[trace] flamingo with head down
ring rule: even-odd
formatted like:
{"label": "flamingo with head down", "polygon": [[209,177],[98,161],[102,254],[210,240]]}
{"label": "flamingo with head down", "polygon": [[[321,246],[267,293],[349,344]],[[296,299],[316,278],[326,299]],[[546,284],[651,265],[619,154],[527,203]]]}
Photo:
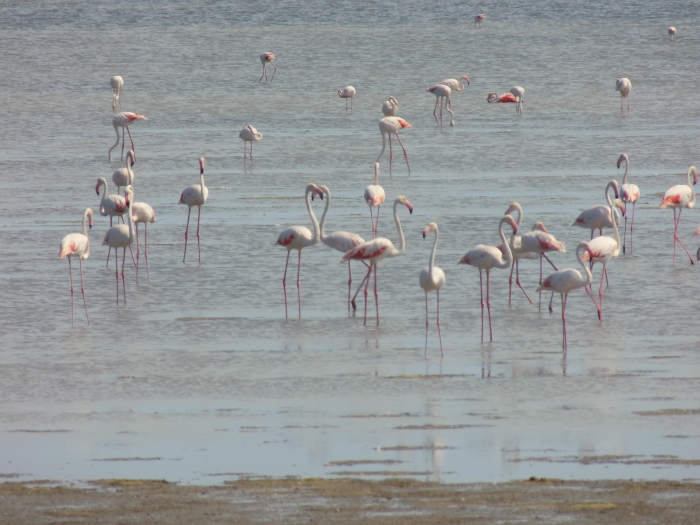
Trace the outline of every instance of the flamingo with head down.
{"label": "flamingo with head down", "polygon": [[589,208],[581,212],[577,218],[569,226],[578,226],[591,230],[591,240],[595,231],[597,228],[602,236],[602,228],[613,228],[613,221],[619,221],[619,214],[615,211],[611,217],[610,210],[614,208],[608,191],[612,188],[614,192],[617,205],[621,210],[623,214],[627,211],[622,201],[619,201],[619,189],[616,181],[611,181],[606,185],[605,192],[605,196],[608,206],[601,205]]}
{"label": "flamingo with head down", "polygon": [[274,78],[276,71],[276,67],[273,62],[275,59],[275,55],[270,52],[263,52],[259,57],[262,64],[263,72],[259,81],[259,84],[262,80],[264,76],[265,79],[265,83],[267,83],[267,79],[266,64],[270,64],[274,69],[272,77],[270,79],[270,83]]}
{"label": "flamingo with head down", "polygon": [[623,99],[627,98],[628,102],[628,114],[630,109],[629,95],[631,91],[632,87],[631,81],[627,78],[617,78],[616,81],[616,90],[620,93],[621,99],[621,113],[623,110]]}
{"label": "flamingo with head down", "polygon": [[244,128],[243,128],[239,134],[239,138],[244,141],[244,161],[246,158],[246,143],[250,141],[250,159],[252,163],[252,152],[253,142],[262,140],[263,135],[257,131],[258,130],[249,124]]}
{"label": "flamingo with head down", "polygon": [[477,14],[475,17],[475,29],[476,27],[480,28],[483,26],[481,25],[486,16],[485,14]]}
{"label": "flamingo with head down", "polygon": [[112,122],[116,135],[116,143],[109,149],[108,154],[110,162],[112,161],[111,153],[114,148],[120,143],[119,128],[122,128],[122,144],[120,160],[123,160],[124,142],[124,129],[128,133],[131,143],[131,149],[135,151],[135,146],[128,127],[133,123],[140,120],[148,120],[146,117],[140,114],[128,112],[122,112],[115,115]]}
{"label": "flamingo with head down", "polygon": [[113,90],[113,103],[112,107],[114,113],[118,104],[121,110],[121,89],[124,85],[124,81],[122,77],[117,75],[118,76],[112,76],[110,80],[110,84]]}
{"label": "flamingo with head down", "polygon": [[[378,179],[380,172],[380,165],[377,161],[374,165],[375,171],[374,184],[368,185],[364,193],[364,198],[370,209],[372,232],[375,237],[378,232],[378,220],[380,207],[385,202],[385,191],[378,183]],[[372,210],[375,206],[377,209],[376,223],[372,215]]]}
{"label": "flamingo with head down", "polygon": [[390,177],[392,172],[393,151],[391,141],[391,134],[395,135],[403,150],[409,174],[411,174],[410,164],[409,163],[406,150],[404,147],[398,134],[401,129],[408,128],[412,128],[411,124],[405,120],[399,117],[383,117],[378,123],[380,131],[382,135],[383,147],[376,161],[378,164],[386,148],[386,137],[389,136],[390,156]]}
{"label": "flamingo with head down", "polygon": [[461,91],[465,89],[464,84],[460,81],[465,80],[468,86],[470,83],[470,79],[466,76],[462,76],[458,79],[450,78],[442,81],[437,84],[447,85],[453,91]]}
{"label": "flamingo with head down", "polygon": [[[451,88],[447,85],[442,84],[438,84],[428,88],[424,91],[434,94],[436,98],[433,115],[438,126],[442,127],[443,105],[443,98],[445,101],[445,108],[451,115],[451,119],[450,126],[454,126],[454,112],[451,110],[450,101]],[[438,102],[440,105],[440,119],[439,122],[436,115],[438,104]]]}

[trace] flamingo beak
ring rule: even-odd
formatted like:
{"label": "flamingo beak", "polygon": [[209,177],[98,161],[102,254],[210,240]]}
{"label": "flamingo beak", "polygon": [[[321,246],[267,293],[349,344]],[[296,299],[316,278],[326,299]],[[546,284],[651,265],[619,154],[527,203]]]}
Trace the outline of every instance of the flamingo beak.
{"label": "flamingo beak", "polygon": [[458,262],[458,264],[469,264],[469,260],[465,254]]}
{"label": "flamingo beak", "polygon": [[423,239],[425,239],[427,235],[430,231],[430,227],[426,227],[423,231],[422,233]]}
{"label": "flamingo beak", "polygon": [[99,194],[99,186],[100,185],[96,186],[95,191],[98,196]]}
{"label": "flamingo beak", "polygon": [[694,176],[693,174],[694,180],[693,178],[694,182],[693,183],[694,185],[697,184],[698,180],[698,177],[697,172],[694,172]]}
{"label": "flamingo beak", "polygon": [[314,196],[317,195],[319,196],[322,201],[323,199],[323,191],[319,188],[315,187],[317,188],[314,188],[314,193],[312,193],[312,200],[314,200]]}
{"label": "flamingo beak", "polygon": [[621,165],[621,159],[618,159],[617,164],[617,168],[619,169]]}
{"label": "flamingo beak", "polygon": [[408,201],[405,202],[406,206],[411,214],[413,213],[413,204]]}

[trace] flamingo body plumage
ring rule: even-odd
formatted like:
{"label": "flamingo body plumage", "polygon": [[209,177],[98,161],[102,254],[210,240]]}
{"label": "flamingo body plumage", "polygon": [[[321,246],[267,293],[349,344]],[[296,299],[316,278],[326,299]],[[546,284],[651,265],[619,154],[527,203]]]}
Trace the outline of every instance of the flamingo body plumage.
{"label": "flamingo body plumage", "polygon": [[450,78],[442,81],[437,84],[439,84],[448,86],[452,91],[461,91],[465,89],[465,87],[461,80],[465,80],[468,86],[470,83],[470,79],[466,76],[462,76],[458,79]]}
{"label": "flamingo body plumage", "polygon": [[86,302],[82,266],[82,261],[88,259],[90,254],[90,247],[88,233],[88,226],[91,230],[93,226],[93,212],[91,208],[87,208],[83,213],[82,233],[72,233],[67,235],[62,239],[59,250],[59,257],[68,259],[69,266],[71,301],[71,324],[74,325],[74,294],[71,261],[72,257],[77,257],[79,261],[81,280],[81,289],[85,310],[87,324],[89,325],[89,320]]}
{"label": "flamingo body plumage", "polygon": [[340,98],[345,99],[346,105],[346,112],[348,109],[348,98],[350,101],[350,111],[352,111],[352,100],[356,93],[356,89],[352,86],[347,86],[347,87],[340,89],[337,91]]}
{"label": "flamingo body plumage", "polygon": [[[380,165],[377,161],[374,166],[375,170],[375,179],[373,184],[367,186],[364,193],[364,198],[370,209],[372,232],[375,236],[378,232],[378,224],[379,210],[385,199],[385,191],[378,183],[378,179],[380,172]],[[376,207],[377,209],[377,213],[376,224],[372,214],[372,209]]]}
{"label": "flamingo body plumage", "polygon": [[128,150],[126,157],[126,167],[120,168],[113,172],[112,179],[118,190],[118,195],[121,187],[125,187],[129,185],[133,185],[134,178],[133,165],[136,161],[134,150]]}
{"label": "flamingo body plumage", "polygon": [[246,158],[246,143],[250,141],[250,158],[252,162],[252,152],[253,142],[261,141],[263,137],[262,133],[258,132],[252,125],[248,124],[245,128],[243,128],[239,134],[239,138],[244,141],[244,161]]}
{"label": "flamingo body plumage", "polygon": [[110,78],[110,85],[113,90],[113,100],[112,109],[114,113],[118,104],[121,109],[121,89],[124,84],[124,79],[120,76],[117,75]]}
{"label": "flamingo body plumage", "polygon": [[198,242],[198,262],[201,262],[200,234],[201,212],[201,206],[205,204],[207,200],[209,191],[204,182],[204,178],[205,158],[199,157],[200,173],[200,184],[191,185],[182,192],[180,197],[179,204],[184,204],[188,206],[188,215],[185,236],[185,244],[183,258],[183,263],[185,262],[186,256],[188,233],[191,210],[193,206],[198,206],[198,221],[196,234]]}

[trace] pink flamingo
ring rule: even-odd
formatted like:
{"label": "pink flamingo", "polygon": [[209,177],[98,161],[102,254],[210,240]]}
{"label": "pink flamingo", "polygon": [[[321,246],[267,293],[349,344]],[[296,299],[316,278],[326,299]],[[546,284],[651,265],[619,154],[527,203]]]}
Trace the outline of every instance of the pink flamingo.
{"label": "pink flamingo", "polygon": [[377,280],[377,263],[386,258],[395,257],[404,253],[406,245],[404,236],[398,214],[398,205],[401,204],[406,206],[412,215],[413,206],[405,196],[398,196],[394,202],[393,210],[394,218],[399,237],[399,248],[397,249],[389,239],[379,237],[363,243],[348,251],[341,260],[341,262],[347,262],[353,259],[364,261],[368,261],[370,263],[368,272],[363,282],[366,282],[364,292],[365,300],[364,323],[366,327],[367,315],[367,302],[369,282],[373,269],[374,271],[374,289],[377,317],[377,327],[379,324],[379,314]]}
{"label": "pink flamingo", "polygon": [[674,41],[674,37],[677,31],[675,27],[673,26],[672,26],[668,28],[668,33],[670,37],[670,41],[672,42]]}
{"label": "pink flamingo", "polygon": [[581,212],[577,218],[569,226],[578,226],[591,230],[591,239],[593,239],[594,230],[598,229],[602,236],[602,228],[613,228],[613,222],[619,221],[619,216],[616,211],[611,217],[610,210],[613,209],[613,203],[610,198],[609,191],[612,187],[614,191],[617,207],[621,209],[623,214],[627,213],[623,203],[619,200],[618,184],[614,181],[610,181],[606,186],[605,191],[605,196],[608,206],[601,205],[589,208]]}
{"label": "pink flamingo", "polygon": [[243,128],[239,134],[239,138],[241,138],[244,142],[244,161],[246,158],[246,142],[250,142],[250,159],[252,163],[252,149],[254,141],[262,141],[263,135],[257,131],[258,130],[249,124],[244,128]]}
{"label": "pink flamingo", "polygon": [[[677,185],[667,190],[660,206],[662,208],[673,208],[674,212],[674,245],[673,266],[675,266],[676,246],[676,240],[684,248],[690,259],[691,264],[695,264],[687,249],[678,236],[678,229],[683,208],[693,208],[695,205],[696,198],[693,186],[698,180],[697,170],[695,166],[691,166],[688,170],[687,175],[687,185]],[[693,181],[692,186],[690,181],[691,173],[693,177]],[[678,209],[678,216],[676,220],[676,209]]]}
{"label": "pink flamingo", "polygon": [[441,352],[441,356],[444,356],[441,338],[440,323],[440,290],[445,283],[445,275],[443,270],[435,265],[435,258],[438,241],[438,226],[435,222],[431,222],[423,231],[423,238],[425,239],[427,234],[433,230],[436,234],[429,261],[429,266],[421,271],[419,281],[421,288],[425,291],[426,303],[426,331],[425,354],[427,357],[427,347],[429,322],[428,311],[428,293],[432,291],[436,291],[437,297],[437,323]]}
{"label": "pink flamingo", "polygon": [[114,113],[118,104],[121,110],[121,89],[124,84],[124,79],[120,76],[112,76],[110,80],[110,84],[113,90],[113,105],[112,107]]}
{"label": "pink flamingo", "polygon": [[632,88],[632,84],[628,78],[620,78],[616,80],[616,91],[620,92],[621,98],[621,113],[623,110],[623,99],[627,98],[628,102],[628,113],[630,109],[629,96]]}
{"label": "pink flamingo", "polygon": [[89,325],[88,313],[86,304],[83,275],[82,261],[88,259],[90,254],[90,250],[88,232],[88,226],[92,230],[93,222],[93,213],[92,209],[88,208],[84,211],[82,233],[74,233],[66,235],[61,242],[59,252],[59,258],[67,257],[69,265],[71,300],[71,324],[74,325],[74,292],[72,275],[71,258],[76,255],[79,259],[81,282],[81,288],[84,304],[87,324]]}
{"label": "pink flamingo", "polygon": [[265,80],[265,83],[267,83],[267,79],[266,64],[269,63],[274,69],[272,77],[270,79],[270,83],[274,78],[276,71],[276,67],[273,62],[275,58],[274,54],[270,52],[265,52],[260,55],[260,60],[262,64],[263,73],[259,81],[259,84],[262,80],[264,76]]}
{"label": "pink flamingo", "polygon": [[[377,161],[374,165],[375,173],[374,184],[368,185],[365,190],[364,194],[364,198],[370,209],[372,232],[375,237],[378,232],[378,220],[380,207],[385,202],[385,191],[378,183],[378,179],[380,172],[380,165]],[[372,210],[375,206],[377,209],[377,213],[376,224],[373,218]]]}
{"label": "pink flamingo", "polygon": [[318,242],[320,235],[320,227],[315,215],[311,207],[311,201],[314,195],[318,195],[323,200],[323,191],[317,186],[311,183],[306,186],[305,195],[306,206],[314,228],[313,235],[307,227],[298,225],[289,227],[281,232],[278,237],[276,244],[287,248],[287,255],[284,274],[282,279],[285,301],[285,318],[288,318],[288,309],[286,283],[286,278],[290,253],[292,249],[298,250],[298,264],[297,281],[299,318],[301,318],[300,284],[301,250],[306,247],[314,245]]}
{"label": "pink flamingo", "polygon": [[[437,125],[442,127],[443,105],[443,99],[446,99],[445,106],[446,110],[452,115],[450,125],[454,127],[454,112],[451,110],[450,101],[451,88],[447,85],[442,84],[438,84],[428,88],[424,91],[434,94],[436,96],[436,100],[433,114]],[[440,107],[440,121],[438,121],[436,113],[439,101]]]}
{"label": "pink flamingo", "polygon": [[398,140],[403,150],[409,174],[410,176],[411,172],[410,165],[408,161],[407,153],[398,134],[398,131],[404,128],[412,128],[411,124],[403,119],[398,117],[384,117],[378,121],[380,131],[382,135],[383,147],[375,163],[379,162],[386,148],[386,136],[388,135],[389,139],[390,153],[390,177],[392,172],[392,167],[393,153],[391,141],[391,135],[394,134]]}
{"label": "pink flamingo", "polygon": [[510,90],[510,92],[500,95],[495,92],[490,92],[487,96],[487,103],[516,103],[516,114],[522,114],[522,108],[524,92],[524,88],[518,86],[514,86]]}
{"label": "pink flamingo", "polygon": [[[547,233],[546,229],[542,224],[540,228],[535,228],[531,231],[527,232],[520,237],[520,246],[522,251],[539,254],[540,264],[540,279],[539,284],[542,284],[543,268],[543,260],[546,252],[555,251],[564,253],[566,251],[563,243],[559,241],[551,234]],[[539,295],[538,311],[541,311],[541,292]],[[553,263],[547,258],[551,265],[556,269]]]}
{"label": "pink flamingo", "polygon": [[352,104],[353,98],[356,93],[356,89],[352,86],[348,86],[338,90],[338,94],[340,98],[345,99],[346,105],[346,113],[348,109],[348,98],[350,101],[350,110],[352,113]]}
{"label": "pink flamingo", "polygon": [[577,246],[576,253],[577,258],[584,270],[586,276],[585,279],[577,269],[570,268],[559,270],[546,277],[544,281],[537,289],[538,292],[545,290],[559,293],[562,299],[563,346],[564,351],[567,349],[566,319],[565,309],[569,293],[580,288],[584,288],[595,304],[595,299],[590,291],[589,287],[592,282],[592,275],[590,270],[587,265],[583,260],[584,252],[590,257],[594,256],[588,243],[584,241]]}
{"label": "pink flamingo", "polygon": [[119,283],[118,254],[118,248],[123,248],[122,268],[121,272],[124,300],[124,305],[126,305],[125,278],[124,270],[125,256],[126,248],[131,246],[134,240],[134,225],[132,213],[133,191],[132,185],[125,188],[125,194],[128,207],[127,213],[128,217],[128,224],[119,224],[108,229],[103,240],[102,245],[108,245],[115,250],[115,267],[117,307],[119,303],[118,298]]}
{"label": "pink flamingo", "polygon": [[[320,188],[327,198],[325,207],[320,224],[320,239],[322,243],[338,251],[345,253],[356,246],[366,242],[361,236],[347,231],[337,231],[330,234],[325,234],[325,227],[327,215],[331,201],[331,196],[329,188],[321,184]],[[351,291],[352,276],[350,262],[348,260],[348,271],[349,275],[348,286],[348,312],[352,304],[353,311],[356,310],[354,298],[350,299]]]}
{"label": "pink flamingo", "polygon": [[150,285],[150,275],[148,262],[147,243],[147,227],[148,223],[155,223],[156,219],[155,212],[149,204],[142,202],[134,202],[132,205],[132,213],[135,226],[137,247],[136,262],[136,281],[138,286],[138,276],[140,252],[139,243],[139,231],[138,227],[139,223],[144,223],[145,233],[145,242],[144,240],[145,252],[144,256],[146,262],[147,270],[148,282]]}
{"label": "pink flamingo", "polygon": [[134,150],[128,150],[126,157],[126,167],[115,170],[113,174],[112,179],[118,190],[118,195],[120,192],[120,188],[128,185],[132,185],[134,180],[134,173],[132,168],[136,161]]}
{"label": "pink flamingo", "polygon": [[201,206],[206,203],[208,196],[208,189],[204,184],[204,176],[205,158],[199,157],[200,175],[200,184],[191,185],[184,190],[181,194],[179,202],[188,206],[188,215],[185,236],[185,244],[183,258],[183,263],[185,262],[188,236],[188,232],[191,210],[193,206],[198,206],[198,221],[196,234],[198,242],[198,260],[201,264],[200,232],[201,214]]}
{"label": "pink flamingo", "polygon": [[[625,212],[627,209],[627,204],[632,202],[633,208],[632,220],[630,228],[631,238],[630,243],[632,248],[633,242],[633,233],[635,209],[636,202],[639,200],[640,192],[638,186],[631,184],[627,184],[627,179],[629,167],[629,159],[626,153],[622,153],[617,162],[617,168],[619,169],[624,160],[626,167],[623,178],[622,185],[620,188],[620,196],[623,203],[625,203]],[[624,212],[625,222],[625,226],[622,249],[623,253],[626,253],[626,241],[627,219],[627,214]]]}
{"label": "pink flamingo", "polygon": [[[125,198],[117,194],[108,194],[108,184],[105,178],[101,177],[97,179],[97,183],[95,189],[97,195],[100,196],[100,187],[103,185],[104,189],[100,203],[100,215],[110,217],[110,227],[113,225],[113,216],[121,217],[123,222],[123,216],[127,211],[128,204],[125,199]],[[106,266],[108,266],[111,250],[110,246],[107,257]]]}
{"label": "pink flamingo", "polygon": [[481,303],[481,318],[482,322],[481,335],[482,344],[484,341],[484,307],[483,288],[482,271],[486,270],[486,303],[488,311],[490,338],[493,342],[490,306],[490,269],[497,268],[503,269],[508,268],[512,265],[513,259],[510,244],[506,239],[503,227],[507,223],[513,228],[513,237],[517,231],[517,224],[510,215],[505,215],[499,222],[498,230],[505,250],[504,254],[495,246],[477,245],[460,259],[459,263],[467,264],[478,268],[480,277]]}
{"label": "pink flamingo", "polygon": [[111,153],[114,148],[119,144],[120,140],[118,128],[122,128],[122,144],[120,160],[123,160],[124,140],[124,129],[128,133],[131,141],[131,149],[135,151],[135,146],[128,127],[134,122],[140,120],[148,120],[145,116],[135,113],[127,112],[123,112],[115,115],[112,122],[116,135],[116,142],[109,150],[108,154],[110,162],[112,161]]}
{"label": "pink flamingo", "polygon": [[395,116],[398,110],[399,105],[397,100],[392,96],[390,96],[387,101],[384,102],[382,106],[382,111],[385,116]]}
{"label": "pink flamingo", "polygon": [[486,16],[485,14],[479,14],[475,16],[475,29],[476,27],[480,28],[483,26],[481,25]]}

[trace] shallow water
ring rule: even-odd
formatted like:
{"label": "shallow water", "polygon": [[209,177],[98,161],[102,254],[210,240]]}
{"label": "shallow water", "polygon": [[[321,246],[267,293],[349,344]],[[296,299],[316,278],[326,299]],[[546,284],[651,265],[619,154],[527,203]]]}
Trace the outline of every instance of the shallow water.
{"label": "shallow water", "polygon": [[[672,268],[672,212],[657,207],[666,188],[683,183],[688,166],[698,163],[700,104],[696,97],[699,11],[694,3],[666,2],[590,6],[568,1],[484,7],[476,3],[368,3],[364,9],[333,2],[261,2],[238,4],[211,2],[2,2],[0,103],[6,108],[0,150],[4,212],[0,217],[0,269],[6,296],[0,315],[3,342],[0,354],[0,476],[73,480],[114,477],[151,477],[191,483],[217,483],[242,475],[332,476],[349,472],[380,475],[398,472],[441,481],[493,481],[524,477],[698,479],[700,467],[679,460],[697,460],[700,370],[693,314],[700,283],[682,250]],[[540,219],[569,249],[552,258],[559,267],[576,266],[573,249],[589,232],[567,226],[581,209],[603,203],[603,188],[611,178],[623,176],[614,164],[623,150],[631,157],[630,181],[641,187],[633,252],[610,263],[602,326],[582,291],[572,294],[567,308],[569,349],[562,354],[559,299],[553,315],[529,305],[518,289],[507,308],[507,272],[495,269],[492,276],[493,343],[481,345],[477,271],[455,263],[474,243],[498,244],[497,221],[512,200],[523,204],[526,227]],[[379,267],[381,327],[375,327],[372,301],[368,326],[346,312],[347,274],[339,253],[320,245],[304,250],[302,260],[303,320],[296,319],[295,261],[290,262],[290,319],[285,321],[281,280],[286,253],[273,242],[286,225],[310,223],[301,195],[308,181],[330,186],[333,196],[328,226],[371,236],[363,194],[382,144],[377,128],[381,104],[390,94],[400,100],[399,115],[414,125],[401,133],[413,170],[409,178],[399,148],[391,179],[385,153],[380,181],[390,200],[403,193],[415,206],[413,215],[399,210],[407,241],[407,253]],[[105,269],[106,248],[99,246],[108,221],[97,216],[85,278],[91,325],[86,327],[79,294],[72,329],[66,263],[55,256],[62,236],[77,229],[85,206],[99,209],[93,183],[121,165],[106,159],[112,141],[110,75],[124,76],[123,108],[149,117],[131,127],[136,145],[135,198],[152,204],[158,221],[149,228],[151,283],[127,265],[127,306],[115,306],[114,262]],[[445,359],[440,359],[434,323],[435,298],[431,296],[428,358],[424,358],[424,296],[417,279],[433,244],[419,233],[431,220],[441,225],[437,261],[448,277],[440,298]],[[181,264],[186,208],[177,204],[181,190],[198,180],[197,157],[206,156],[209,199],[202,211],[202,265],[191,242],[188,264]],[[437,129],[432,116],[434,98],[423,89],[441,79],[469,74],[472,85],[451,97],[457,126]],[[513,105],[486,104],[488,91],[506,92],[514,83],[525,87],[524,115],[517,117]],[[250,122],[265,136],[254,148],[254,165],[244,164],[238,131]],[[259,52],[273,50],[278,70],[273,83],[259,84]],[[631,112],[620,113],[614,80],[621,75],[632,79]],[[679,234],[694,255],[696,210],[685,210]],[[538,277],[535,261],[521,263],[521,279],[532,296]],[[350,115],[335,90],[350,83],[358,89]],[[388,205],[381,212],[380,234],[398,240]],[[331,464],[343,460],[402,461],[348,466]],[[488,14],[481,30],[473,29],[473,14]],[[670,24],[679,28],[674,44],[665,32]]]}

